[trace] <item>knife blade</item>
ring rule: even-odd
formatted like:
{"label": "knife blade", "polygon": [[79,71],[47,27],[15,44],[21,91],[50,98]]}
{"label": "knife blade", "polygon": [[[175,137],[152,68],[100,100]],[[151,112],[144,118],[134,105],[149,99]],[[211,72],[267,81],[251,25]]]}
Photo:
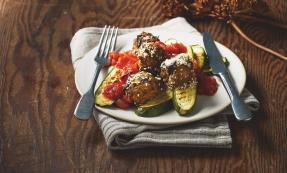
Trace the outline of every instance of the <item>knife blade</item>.
{"label": "knife blade", "polygon": [[222,57],[217,47],[216,46],[214,41],[209,33],[205,32],[204,34],[203,32],[203,41],[204,45],[210,65],[212,69],[212,73],[215,75],[219,76],[228,94],[231,101],[231,105],[235,116],[237,120],[242,121],[247,121],[251,120],[252,116],[251,112],[248,108],[246,104],[240,99],[239,94],[235,85],[234,84],[229,72],[222,59]]}

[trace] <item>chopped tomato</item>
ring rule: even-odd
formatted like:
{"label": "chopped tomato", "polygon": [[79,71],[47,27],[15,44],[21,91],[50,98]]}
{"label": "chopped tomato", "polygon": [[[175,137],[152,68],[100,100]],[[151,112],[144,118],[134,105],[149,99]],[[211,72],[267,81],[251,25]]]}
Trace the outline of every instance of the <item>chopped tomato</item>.
{"label": "chopped tomato", "polygon": [[193,60],[192,62],[194,70],[197,75],[199,75],[200,72],[201,74],[201,69],[200,68],[197,60]]}
{"label": "chopped tomato", "polygon": [[166,44],[160,41],[157,41],[156,44],[158,45],[165,50],[166,50]]}
{"label": "chopped tomato", "polygon": [[184,44],[180,43],[175,43],[168,45],[167,45],[164,43],[160,41],[157,41],[156,44],[157,44],[164,49],[166,54],[169,56],[176,55],[182,53],[186,53],[187,51],[186,46],[185,48]]}
{"label": "chopped tomato", "polygon": [[124,74],[126,75],[121,76],[120,81],[126,83],[127,80],[129,76],[129,74]]}
{"label": "chopped tomato", "polygon": [[139,70],[138,64],[130,64],[124,67],[123,68],[123,72],[120,80],[125,83],[129,75],[134,74],[140,71]]}
{"label": "chopped tomato", "polygon": [[115,51],[113,51],[109,53],[109,59],[112,66],[114,66],[117,62],[120,55],[121,54]]}
{"label": "chopped tomato", "polygon": [[108,98],[112,100],[116,100],[120,98],[124,95],[124,88],[123,88],[129,75],[132,74],[136,73],[139,71],[138,62],[138,58],[130,51],[119,53],[114,51],[109,54],[109,58],[111,62],[111,65],[115,66],[117,68],[122,69],[121,77],[118,81],[108,85],[103,89],[103,95]]}
{"label": "chopped tomato", "polygon": [[112,66],[116,66],[116,67],[121,69],[127,65],[130,64],[134,64],[138,62],[138,60],[137,56],[136,56],[130,51],[125,52],[121,53],[115,52],[117,51],[113,51],[109,53],[109,59],[111,63]]}
{"label": "chopped tomato", "polygon": [[128,64],[124,67],[123,68],[123,73],[126,74],[133,74],[138,72],[139,70],[138,64]]}
{"label": "chopped tomato", "polygon": [[217,88],[218,86],[215,78],[211,76],[209,76],[201,72],[197,75],[198,83],[198,94],[203,95],[205,95],[210,96],[215,94],[217,90]]}
{"label": "chopped tomato", "polygon": [[180,48],[180,52],[183,53],[187,53],[187,49],[186,46],[181,43],[179,43],[178,47]]}
{"label": "chopped tomato", "polygon": [[123,52],[125,53],[121,53],[115,66],[118,68],[122,69],[126,66],[130,64],[134,64],[138,62],[138,60],[137,56],[136,56],[130,52]]}
{"label": "chopped tomato", "polygon": [[198,84],[197,88],[198,92],[198,94],[203,95],[205,95],[210,96],[215,94],[217,90],[217,83],[214,77],[208,75],[202,72],[199,66],[198,61],[194,60],[191,62],[193,63],[193,67],[197,77]]}
{"label": "chopped tomato", "polygon": [[182,53],[186,53],[187,51],[186,47],[181,43],[173,43],[175,44],[167,45],[166,44],[166,48],[165,50],[168,55],[174,55]]}
{"label": "chopped tomato", "polygon": [[106,86],[105,87],[103,90],[103,95],[108,98],[112,100],[115,100],[121,97],[124,93],[123,86],[124,88],[125,83],[120,81],[118,82],[117,82],[110,84]]}
{"label": "chopped tomato", "polygon": [[117,100],[116,99],[115,104],[116,106],[122,109],[127,109],[132,105],[124,100],[124,99],[121,98]]}

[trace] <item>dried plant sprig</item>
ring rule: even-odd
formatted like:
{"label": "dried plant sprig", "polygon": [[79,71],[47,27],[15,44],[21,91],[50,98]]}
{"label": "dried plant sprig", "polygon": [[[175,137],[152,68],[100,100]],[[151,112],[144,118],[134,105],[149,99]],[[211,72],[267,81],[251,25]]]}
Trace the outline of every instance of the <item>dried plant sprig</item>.
{"label": "dried plant sprig", "polygon": [[229,22],[234,29],[247,41],[253,45],[265,51],[278,57],[283,60],[287,61],[287,57],[281,54],[266,47],[260,44],[259,44],[246,35],[238,26],[235,21],[231,21]]}
{"label": "dried plant sprig", "polygon": [[207,16],[213,17],[220,20],[228,20],[237,13],[249,13],[252,8],[253,5],[257,3],[257,0],[165,0],[164,2],[163,0],[164,7],[163,5],[164,10],[168,16],[187,15],[194,18],[199,18]]}
{"label": "dried plant sprig", "polygon": [[272,20],[268,20],[256,17],[249,15],[242,14],[238,14],[233,17],[233,20],[237,20],[249,22],[251,21],[256,23],[267,24],[265,25],[276,27],[287,30],[287,25],[282,24],[274,21]]}
{"label": "dried plant sprig", "polygon": [[278,57],[283,60],[287,61],[287,57],[262,45],[257,43],[245,34],[240,28],[235,21],[238,20],[257,22],[285,29],[287,28],[287,25],[282,24],[263,18],[259,18],[253,15],[256,14],[254,7],[258,4],[258,0],[165,0],[163,4],[164,11],[166,12],[167,16],[186,16],[190,18],[195,19],[207,17],[215,18],[215,19],[224,21],[231,25],[235,30],[238,33],[247,41],[253,45]]}

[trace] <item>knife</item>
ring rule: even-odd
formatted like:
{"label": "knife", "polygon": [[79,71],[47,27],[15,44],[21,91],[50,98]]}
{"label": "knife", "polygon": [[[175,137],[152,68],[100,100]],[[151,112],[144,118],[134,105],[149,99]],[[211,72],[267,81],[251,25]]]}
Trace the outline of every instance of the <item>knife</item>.
{"label": "knife", "polygon": [[251,112],[248,108],[246,104],[240,99],[239,94],[232,80],[227,68],[226,67],[222,59],[222,57],[219,51],[216,46],[214,41],[210,35],[210,34],[205,32],[204,34],[203,32],[203,40],[206,52],[209,59],[209,62],[212,69],[212,73],[215,75],[219,76],[228,94],[231,101],[231,105],[234,113],[237,120],[242,121],[247,121],[251,120],[252,116]]}

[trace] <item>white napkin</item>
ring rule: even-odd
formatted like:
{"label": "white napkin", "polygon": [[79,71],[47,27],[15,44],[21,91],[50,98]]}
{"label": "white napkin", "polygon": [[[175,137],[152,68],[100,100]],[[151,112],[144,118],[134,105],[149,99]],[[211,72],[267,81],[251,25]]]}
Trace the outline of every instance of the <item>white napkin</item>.
{"label": "white napkin", "polygon": [[[230,133],[230,129],[225,114],[232,114],[231,108],[228,108],[218,115],[204,120],[183,125],[173,126],[144,125],[131,123],[115,119],[97,111],[94,111],[94,116],[99,124],[105,138],[108,148],[113,149],[127,149],[151,146],[166,146],[189,147],[210,147],[231,148],[232,140]],[[77,70],[77,66],[82,63],[78,63],[84,56],[84,55],[97,45],[102,32],[103,28],[93,27],[87,27],[79,30],[74,36],[70,44],[71,50],[72,60],[75,70]],[[140,31],[166,30],[188,32],[201,35],[198,31],[187,22],[184,18],[179,17],[170,20],[160,25],[143,28],[123,29],[119,29],[119,35],[127,34],[131,32]],[[251,110],[255,111],[259,109],[259,101],[245,88],[241,95],[242,99],[247,103]]]}

